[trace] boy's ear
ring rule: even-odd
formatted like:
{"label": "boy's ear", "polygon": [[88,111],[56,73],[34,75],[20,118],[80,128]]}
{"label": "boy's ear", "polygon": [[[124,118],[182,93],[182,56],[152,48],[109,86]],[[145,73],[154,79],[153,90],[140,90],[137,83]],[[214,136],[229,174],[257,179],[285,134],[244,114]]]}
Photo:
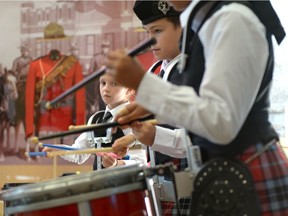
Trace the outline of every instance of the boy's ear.
{"label": "boy's ear", "polygon": [[126,94],[129,101],[133,101],[135,96],[135,91],[132,89],[127,89]]}

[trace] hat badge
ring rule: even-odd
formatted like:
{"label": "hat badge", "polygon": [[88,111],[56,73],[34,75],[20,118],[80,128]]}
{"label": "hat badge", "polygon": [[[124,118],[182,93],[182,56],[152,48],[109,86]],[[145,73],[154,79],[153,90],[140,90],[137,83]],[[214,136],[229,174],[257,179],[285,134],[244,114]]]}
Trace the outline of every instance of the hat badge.
{"label": "hat badge", "polygon": [[158,4],[158,8],[165,16],[167,13],[170,9],[170,5],[165,1],[159,1]]}

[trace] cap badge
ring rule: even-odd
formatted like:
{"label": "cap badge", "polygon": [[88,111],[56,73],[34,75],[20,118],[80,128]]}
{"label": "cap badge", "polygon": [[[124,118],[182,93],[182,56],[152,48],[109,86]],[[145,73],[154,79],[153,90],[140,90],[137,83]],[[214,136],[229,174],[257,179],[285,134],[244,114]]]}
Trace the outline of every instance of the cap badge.
{"label": "cap badge", "polygon": [[165,16],[167,13],[170,9],[170,5],[165,1],[159,1],[158,4],[158,8]]}

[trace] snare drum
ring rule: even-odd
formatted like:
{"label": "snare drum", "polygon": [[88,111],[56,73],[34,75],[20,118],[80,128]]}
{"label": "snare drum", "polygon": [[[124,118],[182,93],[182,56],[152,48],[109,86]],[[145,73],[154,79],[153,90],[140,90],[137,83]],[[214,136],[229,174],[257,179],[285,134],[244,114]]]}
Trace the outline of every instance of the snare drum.
{"label": "snare drum", "polygon": [[[19,183],[11,182],[13,183],[9,182],[11,183],[5,183],[2,188],[2,191],[13,188],[18,187],[22,185],[29,184],[28,182],[26,183]],[[6,216],[7,215],[6,208],[9,207],[10,204],[9,201],[5,201],[7,202],[3,202],[3,208],[4,216]]]}
{"label": "snare drum", "polygon": [[8,215],[19,216],[61,216],[65,215],[74,216],[130,216],[143,216],[149,215],[149,207],[147,204],[148,197],[146,179],[144,172],[145,167],[139,164],[112,168],[76,175],[63,177],[53,180],[45,181],[18,187],[14,189],[6,190],[1,196],[4,201],[9,201],[10,204],[6,211]]}

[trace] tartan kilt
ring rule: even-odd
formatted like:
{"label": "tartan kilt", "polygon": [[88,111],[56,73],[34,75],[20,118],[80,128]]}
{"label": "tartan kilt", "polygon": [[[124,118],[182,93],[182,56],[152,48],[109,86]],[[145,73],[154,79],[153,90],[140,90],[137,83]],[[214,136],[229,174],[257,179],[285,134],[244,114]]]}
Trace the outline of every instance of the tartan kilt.
{"label": "tartan kilt", "polygon": [[[270,147],[262,154],[251,161],[246,165],[252,176],[254,183],[255,189],[259,199],[261,207],[261,216],[288,216],[288,161],[286,156],[278,142],[274,142],[276,143]],[[259,143],[258,145],[252,146],[247,149],[241,154],[235,158],[243,162],[249,158],[257,152],[263,148],[263,144]],[[175,203],[171,202],[161,202],[162,209],[163,215],[168,216],[173,215],[177,216],[177,209]],[[185,199],[180,199],[179,203],[180,211],[180,216],[190,215],[191,201],[191,198]]]}
{"label": "tartan kilt", "polygon": [[[286,156],[278,142],[274,144],[263,153],[247,164],[246,165],[250,172],[253,178],[254,183],[256,192],[258,195],[261,207],[261,216],[284,216],[288,215],[288,161]],[[257,144],[256,146],[252,146],[247,149],[240,155],[236,157],[238,159],[243,162],[257,151],[263,148],[263,144]]]}
{"label": "tartan kilt", "polygon": [[[162,212],[162,216],[179,216],[179,214],[177,212],[177,207],[175,203],[176,202],[172,202],[162,201],[161,204]],[[184,198],[179,200],[179,204],[180,216],[183,216],[190,215],[190,207],[191,199],[189,198]]]}

